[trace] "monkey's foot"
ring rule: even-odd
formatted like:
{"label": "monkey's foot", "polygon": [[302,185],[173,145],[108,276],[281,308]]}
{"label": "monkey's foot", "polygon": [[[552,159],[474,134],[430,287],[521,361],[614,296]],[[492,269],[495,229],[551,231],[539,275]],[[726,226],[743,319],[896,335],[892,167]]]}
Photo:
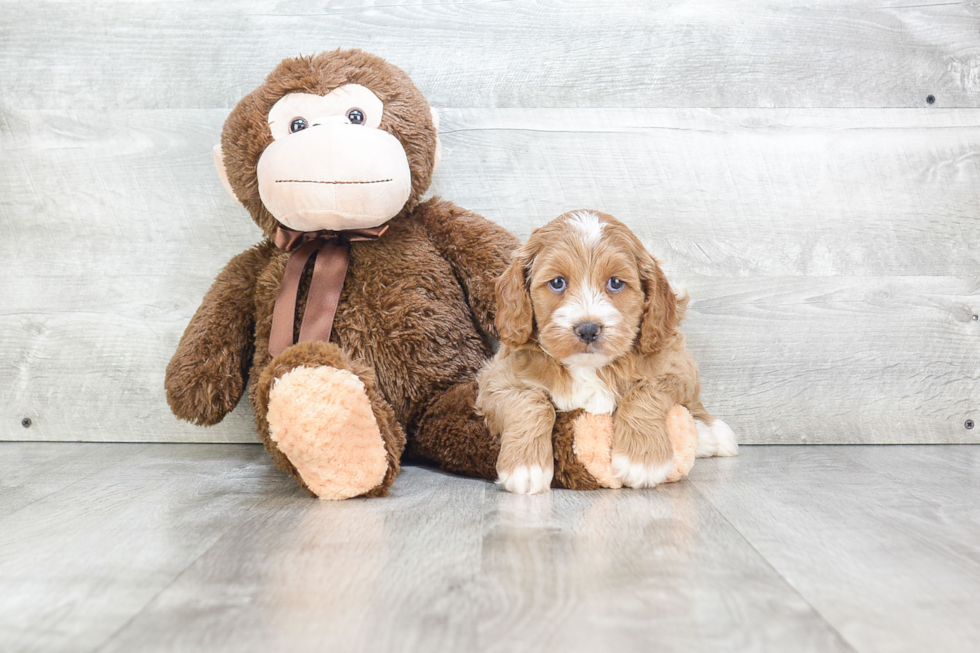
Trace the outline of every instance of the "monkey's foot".
{"label": "monkey's foot", "polygon": [[574,436],[573,450],[577,459],[602,488],[622,488],[622,482],[616,476],[612,466],[611,455],[613,436],[613,420],[611,415],[583,412],[573,423]]}
{"label": "monkey's foot", "polygon": [[271,438],[282,453],[288,458],[310,490],[322,499],[340,500],[365,494],[383,483],[388,468],[385,445],[363,382],[352,372],[327,366],[308,367],[300,366],[289,371],[276,380],[270,392],[267,417]]}

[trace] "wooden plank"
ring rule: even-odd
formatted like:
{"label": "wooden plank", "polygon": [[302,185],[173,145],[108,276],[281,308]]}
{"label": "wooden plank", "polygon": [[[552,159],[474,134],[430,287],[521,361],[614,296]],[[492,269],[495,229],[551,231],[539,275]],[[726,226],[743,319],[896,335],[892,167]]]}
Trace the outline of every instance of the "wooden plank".
{"label": "wooden plank", "polygon": [[843,452],[849,461],[869,469],[874,473],[903,484],[906,492],[929,504],[944,520],[957,523],[963,527],[971,530],[971,541],[980,542],[980,521],[963,519],[974,507],[980,487],[980,446],[927,446],[909,447],[852,447]]}
{"label": "wooden plank", "polygon": [[[288,477],[274,470],[259,446],[0,443],[0,475],[13,475],[26,494],[42,493],[53,471],[65,486],[14,512],[0,516],[0,638],[6,651],[258,651],[281,650],[476,651],[779,651],[971,651],[980,634],[973,607],[980,583],[980,507],[976,507],[980,447],[745,447],[740,458],[700,460],[687,481],[647,491],[556,492],[532,497],[511,496],[490,483],[406,467],[386,499],[321,502],[308,497]],[[94,475],[86,464],[57,469],[57,460],[90,458],[95,451],[106,465]]]}
{"label": "wooden plank", "polygon": [[687,284],[695,299],[683,329],[701,370],[705,406],[731,423],[741,442],[774,444],[979,443],[977,429],[965,429],[965,422],[980,413],[979,326],[969,318],[968,303],[978,304],[979,285],[942,277],[894,278],[842,277],[759,279],[695,278]]}
{"label": "wooden plank", "polygon": [[[980,635],[974,604],[980,585],[980,548],[976,477],[941,480],[944,468],[923,466],[915,448],[888,448],[880,458],[881,447],[863,450],[849,447],[765,448],[745,447],[738,460],[719,460],[695,467],[692,482],[728,520],[850,645],[860,651],[973,651]],[[942,495],[933,495],[928,488],[936,484],[957,484],[962,499],[944,507]]]}
{"label": "wooden plank", "polygon": [[501,223],[522,237],[543,222],[573,208],[592,207],[622,217],[676,273],[748,277],[857,275],[864,276],[957,276],[978,279],[980,253],[977,249],[980,164],[980,111],[860,110],[617,110],[614,115],[588,110],[486,110],[444,109],[445,155],[435,190]]}
{"label": "wooden plank", "polygon": [[[0,252],[9,256],[0,273],[0,296],[5,297],[0,321],[21,337],[0,343],[0,398],[4,440],[31,439],[46,440],[255,442],[251,411],[247,401],[221,424],[207,430],[177,421],[171,415],[163,394],[164,368],[201,297],[226,261],[259,240],[260,232],[218,184],[208,152],[224,118],[211,111],[205,123],[200,112],[175,116],[165,112],[147,112],[129,123],[120,112],[85,118],[59,112],[13,113],[2,114],[9,137],[1,142]],[[33,421],[29,431],[19,426],[25,416]]]}
{"label": "wooden plank", "polygon": [[[970,319],[980,311],[980,221],[979,110],[623,110],[614,124],[592,110],[444,110],[445,158],[432,189],[524,236],[564,210],[586,206],[608,211],[628,222],[662,261],[671,279],[690,288],[694,301],[686,329],[703,370],[706,399],[712,409],[732,422],[744,442],[978,442],[980,431],[962,428],[968,417],[978,421],[978,323]],[[210,150],[225,116],[225,110],[178,111],[4,112],[0,148],[0,327],[8,336],[0,341],[0,440],[254,441],[250,409],[244,404],[218,427],[202,429],[177,422],[170,415],[162,393],[163,369],[200,298],[223,263],[258,239],[258,230],[222,189],[212,169]],[[29,431],[19,425],[25,416],[34,420]]]}
{"label": "wooden plank", "polygon": [[480,625],[482,651],[698,651],[745,650],[848,651],[852,650],[807,602],[802,600],[728,522],[687,482],[647,492],[621,491],[581,492],[557,491],[545,496],[521,497],[498,492],[490,497],[495,508],[486,521],[483,572],[485,578]]}
{"label": "wooden plank", "polygon": [[127,445],[112,449],[112,456],[106,456],[107,450],[94,443],[32,442],[7,443],[0,448],[0,519],[45,498],[82,479],[103,472],[110,466],[137,455],[146,449],[146,445]]}
{"label": "wooden plank", "polygon": [[274,650],[399,651],[475,651],[475,621],[478,605],[469,591],[480,569],[482,546],[482,516],[488,482],[464,479],[408,466],[394,483],[389,498],[338,502],[315,501],[289,492],[269,497],[217,542],[109,641],[102,651]]}
{"label": "wooden plank", "polygon": [[397,479],[392,498],[335,504],[278,497],[257,507],[250,518],[225,536],[109,641],[103,651],[266,650],[477,651],[543,651],[648,650],[655,642],[659,650],[769,650],[791,641],[796,651],[850,651],[836,634],[690,486],[661,493],[556,493],[549,497],[513,497],[482,481],[465,480],[410,467]]}
{"label": "wooden plank", "polygon": [[[131,445],[98,445],[109,465],[95,476],[76,469],[75,481],[16,512],[0,517],[0,637],[5,651],[93,651],[244,516],[259,497],[280,492],[302,494],[295,483],[272,470],[265,454],[259,446]],[[4,455],[25,450],[23,444],[4,443],[0,448]],[[48,482],[40,477],[31,489],[40,490]],[[44,465],[31,469],[42,476]]]}
{"label": "wooden plank", "polygon": [[401,1],[329,3],[250,1],[231,3],[191,1],[132,2],[109,0],[81,4],[49,0],[28,4],[4,0],[0,30],[0,99],[8,106],[25,109],[180,108],[229,108],[284,57],[339,47],[360,47],[380,54],[406,69],[434,103],[443,107],[924,107],[930,94],[938,107],[980,107],[980,55],[976,52],[978,7],[972,2],[914,2],[891,0],[871,6],[860,0],[797,0],[768,4],[745,0],[690,0],[669,3],[603,2],[600,11],[591,0],[531,2]]}

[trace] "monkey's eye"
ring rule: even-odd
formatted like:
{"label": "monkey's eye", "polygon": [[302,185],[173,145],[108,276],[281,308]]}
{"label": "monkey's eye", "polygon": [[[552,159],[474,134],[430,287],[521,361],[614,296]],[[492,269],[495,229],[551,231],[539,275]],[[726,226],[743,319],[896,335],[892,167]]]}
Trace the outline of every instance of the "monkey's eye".
{"label": "monkey's eye", "polygon": [[557,292],[561,292],[565,290],[566,286],[566,280],[562,277],[557,277],[549,281],[549,286],[553,291]]}
{"label": "monkey's eye", "polygon": [[610,277],[607,283],[607,287],[610,292],[618,292],[622,290],[625,286],[625,282],[617,277]]}
{"label": "monkey's eye", "polygon": [[353,108],[348,111],[346,115],[351,124],[358,125],[364,124],[365,120],[365,116],[363,111],[357,108]]}
{"label": "monkey's eye", "polygon": [[293,133],[306,129],[308,125],[307,121],[301,117],[297,117],[291,122],[290,127],[290,132]]}

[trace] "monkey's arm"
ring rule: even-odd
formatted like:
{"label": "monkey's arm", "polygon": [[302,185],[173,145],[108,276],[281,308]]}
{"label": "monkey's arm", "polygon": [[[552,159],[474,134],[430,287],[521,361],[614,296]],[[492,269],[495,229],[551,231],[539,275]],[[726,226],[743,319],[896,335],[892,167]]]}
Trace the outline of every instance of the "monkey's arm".
{"label": "monkey's arm", "polygon": [[470,307],[483,329],[493,336],[498,337],[494,321],[496,313],[495,282],[509,263],[513,252],[520,244],[518,239],[504,228],[476,214],[461,208],[450,202],[433,197],[415,210],[416,217],[424,226],[431,241],[440,253],[451,265],[466,294]]}
{"label": "monkey's arm", "polygon": [[201,425],[212,425],[221,421],[237,404],[243,393],[247,378],[254,337],[254,296],[257,277],[270,259],[272,248],[269,243],[263,243],[234,257],[219,274],[186,328],[177,349],[166,370],[165,386],[168,403],[176,417]]}

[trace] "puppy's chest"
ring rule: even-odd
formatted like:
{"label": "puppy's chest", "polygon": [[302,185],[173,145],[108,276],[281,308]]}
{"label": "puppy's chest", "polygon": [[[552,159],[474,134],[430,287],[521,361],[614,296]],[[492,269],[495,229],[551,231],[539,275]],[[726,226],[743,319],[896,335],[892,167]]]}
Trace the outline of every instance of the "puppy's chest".
{"label": "puppy's chest", "polygon": [[581,408],[590,413],[599,414],[612,414],[616,407],[616,397],[613,392],[599,376],[596,368],[568,368],[570,379],[560,387],[551,390],[552,400],[559,411],[569,411]]}

